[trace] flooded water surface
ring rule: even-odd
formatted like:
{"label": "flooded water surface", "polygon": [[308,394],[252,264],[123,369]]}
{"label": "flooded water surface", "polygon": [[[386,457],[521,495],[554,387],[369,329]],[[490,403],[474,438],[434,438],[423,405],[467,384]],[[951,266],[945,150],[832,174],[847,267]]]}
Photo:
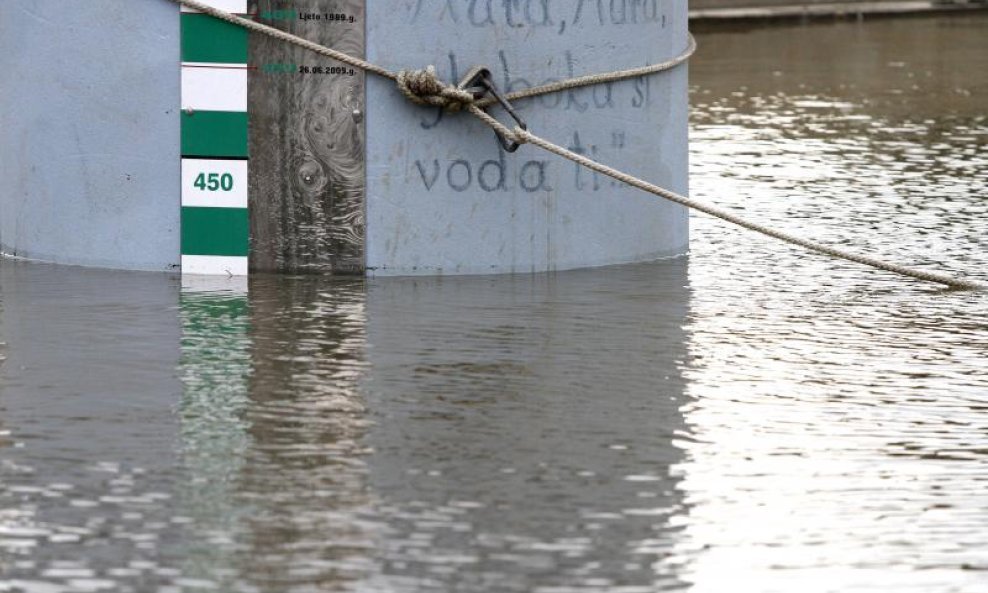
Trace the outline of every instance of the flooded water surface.
{"label": "flooded water surface", "polygon": [[[249,285],[185,285],[175,278],[0,261],[0,591],[509,591],[550,593],[574,591],[808,591],[988,591],[988,298],[982,293],[949,291],[797,251],[704,218],[694,218],[691,256],[652,264],[534,276],[371,280],[256,276]],[[692,70],[692,195],[810,237],[917,266],[988,277],[988,17],[960,16],[703,31]]]}

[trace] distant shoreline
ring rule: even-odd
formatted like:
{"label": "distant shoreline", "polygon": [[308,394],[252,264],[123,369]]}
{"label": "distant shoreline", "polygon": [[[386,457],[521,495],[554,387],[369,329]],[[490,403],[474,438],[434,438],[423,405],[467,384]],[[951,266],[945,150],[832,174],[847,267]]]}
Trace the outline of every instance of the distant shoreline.
{"label": "distant shoreline", "polygon": [[708,0],[704,2],[698,2],[702,7],[689,10],[690,20],[771,19],[835,17],[852,18],[868,15],[899,14],[926,12],[954,12],[964,10],[988,10],[988,0],[947,1],[943,0],[860,1],[798,3],[764,2],[759,6],[733,6],[739,3],[729,0]]}

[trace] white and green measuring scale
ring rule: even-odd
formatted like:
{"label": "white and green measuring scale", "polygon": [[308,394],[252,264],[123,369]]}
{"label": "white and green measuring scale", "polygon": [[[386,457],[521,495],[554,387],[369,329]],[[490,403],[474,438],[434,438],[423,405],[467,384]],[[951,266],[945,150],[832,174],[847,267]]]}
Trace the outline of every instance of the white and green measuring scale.
{"label": "white and green measuring scale", "polygon": [[[243,29],[182,7],[181,20],[181,95],[182,99],[181,132],[182,169],[181,262],[183,274],[215,274],[246,275],[248,271],[249,232],[248,203],[248,33]],[[216,0],[213,4],[216,8],[243,15],[247,14],[247,0]]]}

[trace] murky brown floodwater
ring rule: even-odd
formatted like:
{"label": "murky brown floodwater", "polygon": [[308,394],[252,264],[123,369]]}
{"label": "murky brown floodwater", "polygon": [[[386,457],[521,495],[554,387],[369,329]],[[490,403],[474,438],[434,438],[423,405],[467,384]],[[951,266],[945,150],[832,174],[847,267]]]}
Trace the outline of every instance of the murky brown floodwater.
{"label": "murky brown floodwater", "polygon": [[[704,219],[695,219],[691,258],[653,264],[536,277],[356,280],[254,278],[249,295],[183,290],[176,278],[3,262],[0,266],[0,591],[540,591],[965,591],[988,591],[988,298],[982,294],[946,291],[805,254]],[[693,70],[693,193],[813,237],[922,265],[988,275],[988,16],[965,16],[705,32]]]}

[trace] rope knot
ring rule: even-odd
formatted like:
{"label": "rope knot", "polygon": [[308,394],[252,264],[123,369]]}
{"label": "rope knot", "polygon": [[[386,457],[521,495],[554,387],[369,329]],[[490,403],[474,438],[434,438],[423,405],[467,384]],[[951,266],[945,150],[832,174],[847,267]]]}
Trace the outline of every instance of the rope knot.
{"label": "rope knot", "polygon": [[452,112],[458,111],[475,102],[473,93],[442,81],[438,77],[434,66],[428,66],[425,70],[403,70],[398,72],[395,79],[398,88],[403,95],[415,104],[436,106]]}

